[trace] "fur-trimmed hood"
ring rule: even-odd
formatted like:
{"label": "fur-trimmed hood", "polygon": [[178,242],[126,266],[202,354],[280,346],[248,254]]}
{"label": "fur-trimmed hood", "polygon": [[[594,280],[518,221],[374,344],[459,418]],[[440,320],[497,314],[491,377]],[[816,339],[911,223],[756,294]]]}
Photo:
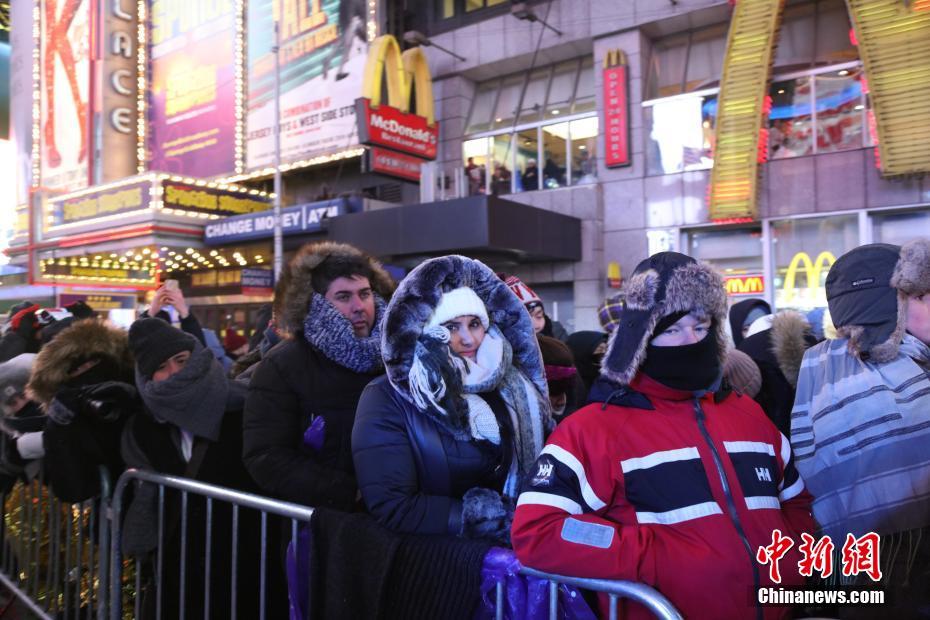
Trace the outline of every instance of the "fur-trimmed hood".
{"label": "fur-trimmed hood", "polygon": [[811,330],[811,326],[804,316],[797,312],[785,309],[774,316],[770,333],[772,350],[780,370],[791,386],[796,389],[802,361],[805,351],[816,342]]}
{"label": "fur-trimmed hood", "polygon": [[304,321],[308,312],[311,298],[313,293],[312,280],[314,269],[329,257],[366,257],[374,275],[371,282],[372,290],[385,300],[389,300],[394,289],[394,281],[379,262],[351,245],[333,242],[319,242],[305,245],[298,251],[282,274],[285,281],[283,288],[282,316],[278,319],[280,326],[291,336],[303,333]]}
{"label": "fur-trimmed hood", "polygon": [[600,374],[617,384],[627,385],[632,381],[645,359],[648,344],[660,319],[673,313],[695,311],[712,318],[717,327],[718,353],[721,369],[724,365],[728,343],[725,328],[727,306],[724,284],[721,276],[708,264],[699,262],[688,256],[674,252],[662,252],[640,262],[627,285],[626,302],[617,329],[611,334]]}
{"label": "fur-trimmed hood", "polygon": [[485,305],[491,324],[497,327],[513,349],[513,364],[544,394],[548,393],[542,358],[530,318],[523,304],[494,272],[481,262],[462,256],[452,255],[427,260],[410,272],[399,285],[387,309],[383,324],[382,355],[389,380],[398,393],[407,401],[413,402],[409,386],[409,376],[414,360],[417,343],[427,324],[444,293],[462,287],[467,287],[473,290]]}
{"label": "fur-trimmed hood", "polygon": [[129,346],[127,333],[105,321],[97,319],[87,319],[76,322],[56,336],[50,343],[44,346],[35,359],[32,373],[27,389],[27,397],[46,408],[58,391],[69,379],[69,374],[83,362],[93,359],[107,358],[119,368],[126,370],[128,378],[132,376],[134,363]]}

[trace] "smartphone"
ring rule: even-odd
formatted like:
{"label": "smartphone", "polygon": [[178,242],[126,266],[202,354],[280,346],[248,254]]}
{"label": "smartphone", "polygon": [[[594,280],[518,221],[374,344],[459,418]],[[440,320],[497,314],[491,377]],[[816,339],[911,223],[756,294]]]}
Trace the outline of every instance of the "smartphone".
{"label": "smartphone", "polygon": [[179,282],[175,279],[167,279],[164,283],[165,290],[171,291],[175,291],[179,289]]}

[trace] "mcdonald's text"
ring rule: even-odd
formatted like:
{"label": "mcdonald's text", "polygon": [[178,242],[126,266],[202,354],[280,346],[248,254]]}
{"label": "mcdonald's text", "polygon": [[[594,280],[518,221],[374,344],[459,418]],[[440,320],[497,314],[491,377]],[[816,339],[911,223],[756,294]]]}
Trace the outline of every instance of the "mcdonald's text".
{"label": "mcdonald's text", "polygon": [[431,160],[436,158],[438,139],[438,123],[430,125],[425,117],[414,114],[406,113],[385,104],[372,108],[370,99],[360,98],[356,103],[360,143],[381,146]]}

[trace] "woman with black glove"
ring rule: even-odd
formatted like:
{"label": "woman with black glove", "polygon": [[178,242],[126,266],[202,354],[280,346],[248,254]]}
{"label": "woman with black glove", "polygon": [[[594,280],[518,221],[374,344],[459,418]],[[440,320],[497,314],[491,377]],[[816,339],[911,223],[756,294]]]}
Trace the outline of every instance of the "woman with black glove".
{"label": "woman with black glove", "polygon": [[369,510],[381,522],[396,531],[425,534],[450,534],[508,544],[515,496],[553,426],[542,360],[529,315],[523,304],[495,274],[481,262],[459,256],[447,256],[426,261],[410,273],[394,295],[384,318],[382,354],[388,375],[368,384],[359,402],[352,440],[354,461],[361,493]]}

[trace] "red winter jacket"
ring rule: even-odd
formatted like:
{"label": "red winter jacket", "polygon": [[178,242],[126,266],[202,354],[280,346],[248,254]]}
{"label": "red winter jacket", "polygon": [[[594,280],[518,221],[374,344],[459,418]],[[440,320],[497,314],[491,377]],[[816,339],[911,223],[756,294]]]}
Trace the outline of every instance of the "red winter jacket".
{"label": "red winter jacket", "polygon": [[[605,399],[609,404],[593,403],[569,416],[551,435],[519,499],[512,530],[512,541],[518,558],[525,565],[548,572],[591,578],[622,579],[649,584],[668,597],[685,618],[775,618],[785,616],[786,608],[755,606],[756,585],[771,585],[768,567],[754,560],[758,548],[770,545],[774,528],[795,542],[779,564],[782,586],[804,584],[798,573],[800,532],[812,532],[811,499],[793,463],[789,441],[779,433],[752,398],[729,392],[709,393],[696,400],[691,393],[668,388],[640,373],[626,390],[618,390]],[[621,617],[637,618],[651,617],[641,605],[621,601]]]}

